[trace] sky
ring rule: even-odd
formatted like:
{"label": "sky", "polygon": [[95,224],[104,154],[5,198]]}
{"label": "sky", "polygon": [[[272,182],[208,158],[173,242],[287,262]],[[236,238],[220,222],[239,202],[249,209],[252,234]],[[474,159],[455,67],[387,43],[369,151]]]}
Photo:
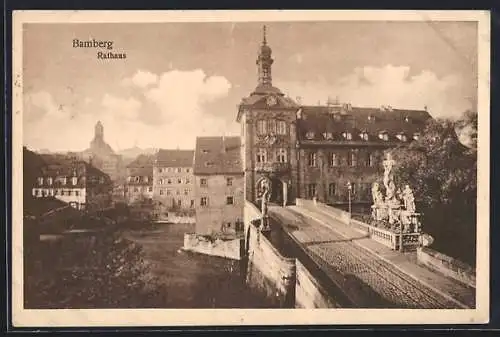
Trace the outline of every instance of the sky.
{"label": "sky", "polygon": [[[273,52],[273,84],[293,99],[299,98],[302,104],[324,104],[329,97],[357,106],[377,107],[388,104],[394,108],[421,109],[427,108],[433,117],[457,118],[466,109],[477,109],[477,24],[473,22],[346,22],[325,22],[173,23],[25,24],[23,28],[23,130],[24,144],[33,150],[80,151],[89,147],[97,120],[104,124],[104,140],[116,150],[134,147],[194,149],[196,136],[239,135],[240,127],[236,121],[237,107],[242,98],[249,95],[257,85],[256,57],[262,38],[262,25],[267,25],[267,40]],[[73,39],[86,40],[91,39],[113,41],[113,53],[126,53],[126,59],[99,60],[95,48],[73,48]]]}

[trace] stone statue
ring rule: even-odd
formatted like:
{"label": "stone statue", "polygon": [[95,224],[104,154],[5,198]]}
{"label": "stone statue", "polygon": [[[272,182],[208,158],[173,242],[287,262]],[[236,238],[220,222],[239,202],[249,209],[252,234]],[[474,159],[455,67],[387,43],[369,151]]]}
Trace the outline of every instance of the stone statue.
{"label": "stone statue", "polygon": [[383,204],[383,196],[378,183],[376,182],[375,181],[372,185],[372,193],[373,203],[375,206]]}
{"label": "stone statue", "polygon": [[392,158],[392,154],[388,153],[386,158],[387,159],[383,161],[384,170],[384,174],[383,181],[386,191],[386,195],[385,200],[387,202],[393,201],[395,197],[396,188],[393,177],[393,173],[392,169],[394,164],[394,160]]}
{"label": "stone statue", "polygon": [[405,185],[405,187],[402,194],[405,208],[408,212],[414,213],[416,210],[415,201],[414,197],[413,192],[409,185]]}

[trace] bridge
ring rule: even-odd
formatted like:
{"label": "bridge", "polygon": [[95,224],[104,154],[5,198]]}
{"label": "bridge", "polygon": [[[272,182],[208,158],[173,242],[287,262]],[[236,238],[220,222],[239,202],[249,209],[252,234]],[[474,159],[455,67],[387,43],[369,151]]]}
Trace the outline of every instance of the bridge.
{"label": "bridge", "polygon": [[[261,278],[272,278],[274,274],[266,272],[265,268],[279,268],[282,279],[287,279],[288,283],[278,280],[276,286],[278,290],[289,292],[288,299],[281,302],[294,307],[337,307],[382,308],[461,309],[475,307],[475,284],[472,276],[464,277],[464,273],[474,274],[461,265],[451,263],[445,264],[422,248],[414,249],[408,252],[399,252],[393,245],[386,243],[372,231],[342,217],[343,212],[325,205],[318,206],[311,201],[304,200],[295,205],[284,207],[270,204],[268,212],[272,231],[265,237],[277,251],[267,250],[251,246],[263,245],[263,237],[256,241],[251,241],[247,250],[250,254],[249,259],[262,273]],[[268,258],[271,253],[283,256],[283,262],[275,257],[271,258],[273,262],[267,265],[261,260]],[[296,278],[295,284],[290,283],[289,278]],[[258,227],[258,221],[253,222]],[[292,263],[294,257],[296,262]]]}

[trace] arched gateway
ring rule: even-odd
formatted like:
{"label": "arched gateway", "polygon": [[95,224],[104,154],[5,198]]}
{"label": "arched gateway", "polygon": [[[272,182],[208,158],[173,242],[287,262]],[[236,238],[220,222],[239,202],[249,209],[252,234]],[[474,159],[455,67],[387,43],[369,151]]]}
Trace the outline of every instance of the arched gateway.
{"label": "arched gateway", "polygon": [[266,176],[259,179],[256,184],[255,189],[256,187],[256,195],[258,199],[261,198],[265,185],[269,189],[270,197],[269,202],[281,205],[286,205],[288,202],[288,191],[289,187],[287,182],[282,179],[278,177],[270,177]]}

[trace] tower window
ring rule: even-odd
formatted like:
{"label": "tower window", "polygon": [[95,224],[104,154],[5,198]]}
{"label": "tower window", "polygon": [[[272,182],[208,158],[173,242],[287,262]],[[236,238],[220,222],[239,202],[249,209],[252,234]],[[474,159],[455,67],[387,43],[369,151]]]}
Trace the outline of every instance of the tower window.
{"label": "tower window", "polygon": [[273,134],[277,133],[276,132],[276,121],[273,119],[269,120],[268,121],[268,133]]}
{"label": "tower window", "polygon": [[204,206],[204,207],[208,205],[208,198],[206,197],[201,197],[200,202],[200,206]]}
{"label": "tower window", "polygon": [[227,196],[226,199],[226,204],[228,205],[232,205],[234,204],[234,200],[233,196]]}
{"label": "tower window", "polygon": [[286,163],[287,161],[287,153],[286,149],[282,148],[281,148],[277,150],[277,161],[281,163]]}
{"label": "tower window", "polygon": [[258,149],[257,152],[257,163],[263,163],[267,162],[267,153],[266,149]]}
{"label": "tower window", "polygon": [[286,123],[285,121],[277,121],[277,133],[280,135],[286,135],[287,130]]}
{"label": "tower window", "polygon": [[266,121],[264,120],[258,120],[257,123],[257,133],[263,135],[261,134],[266,134]]}

